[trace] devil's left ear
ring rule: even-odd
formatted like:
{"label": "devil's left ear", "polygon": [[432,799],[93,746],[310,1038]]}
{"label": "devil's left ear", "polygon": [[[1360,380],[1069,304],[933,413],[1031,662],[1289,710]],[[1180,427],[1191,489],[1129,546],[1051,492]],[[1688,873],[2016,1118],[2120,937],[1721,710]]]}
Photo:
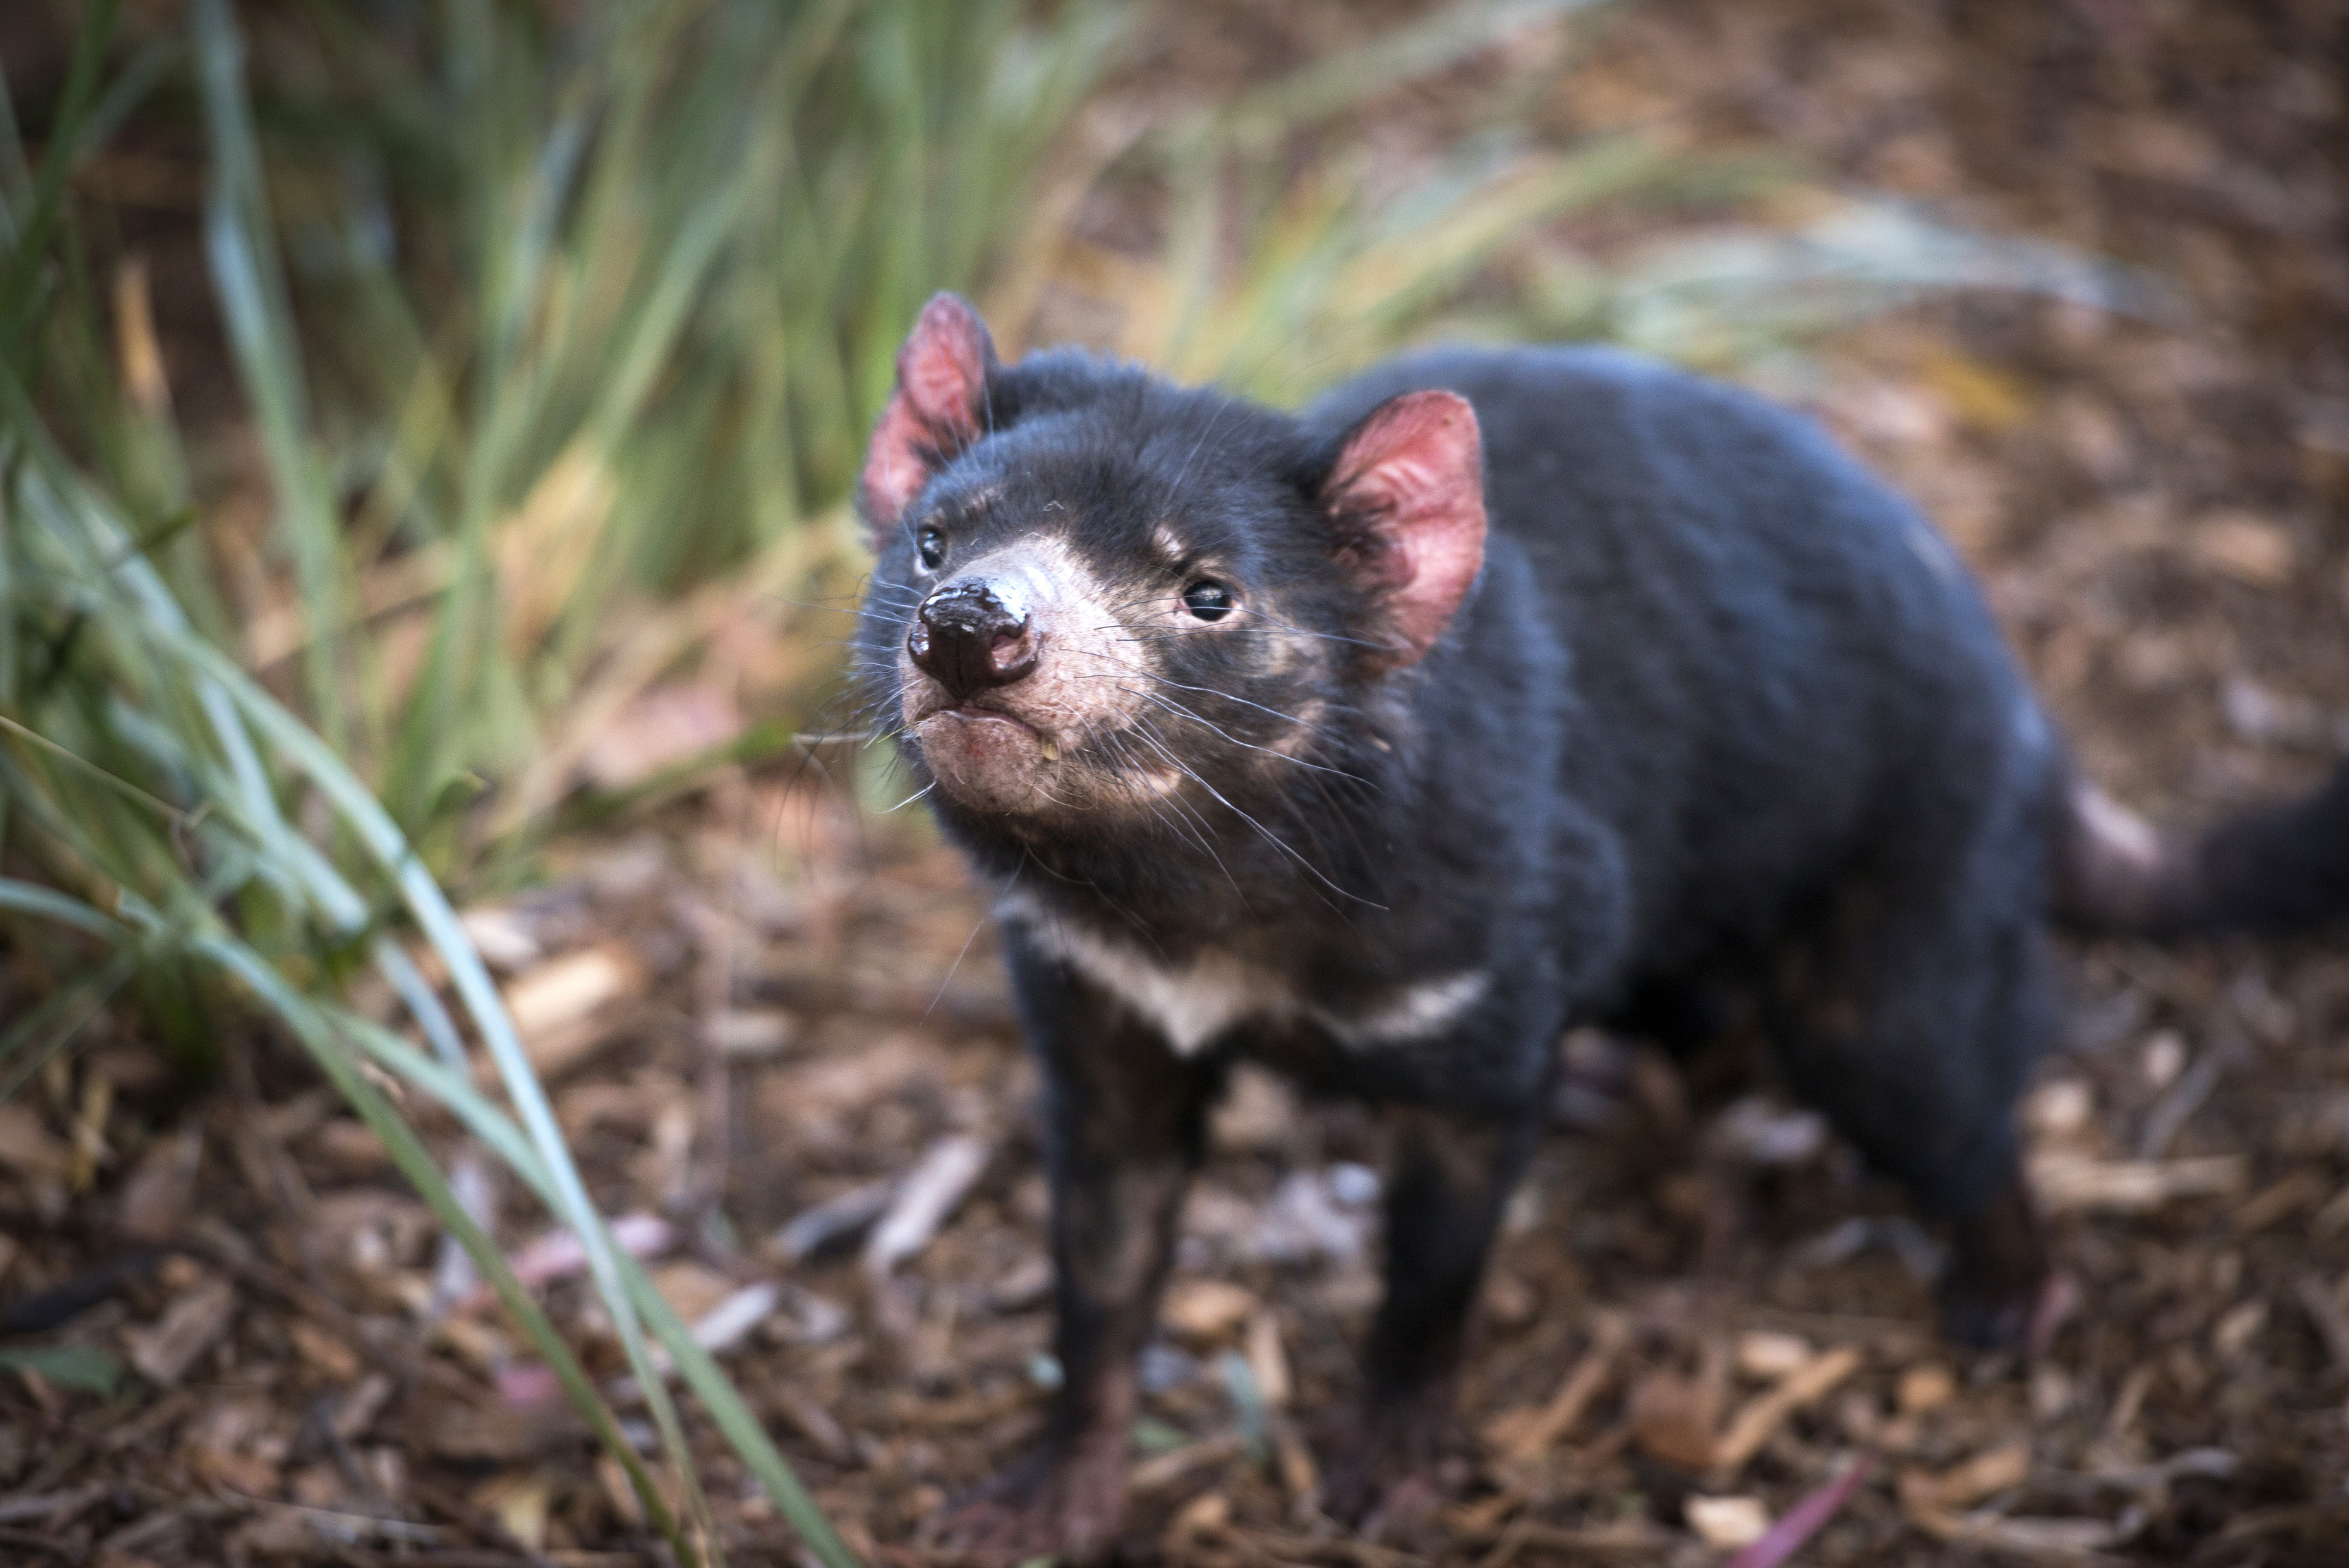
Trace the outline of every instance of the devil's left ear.
{"label": "devil's left ear", "polygon": [[999,363],[989,332],[976,310],[955,294],[941,291],[926,304],[896,358],[896,386],[874,431],[861,483],[864,513],[876,535],[884,535],[931,477],[937,454],[952,455],[979,439],[987,379]]}
{"label": "devil's left ear", "polygon": [[1429,390],[1402,394],[1378,406],[1348,433],[1322,495],[1337,530],[1339,557],[1375,593],[1392,649],[1389,668],[1407,667],[1422,658],[1448,628],[1482,565],[1486,524],[1479,427],[1471,404],[1453,392]]}

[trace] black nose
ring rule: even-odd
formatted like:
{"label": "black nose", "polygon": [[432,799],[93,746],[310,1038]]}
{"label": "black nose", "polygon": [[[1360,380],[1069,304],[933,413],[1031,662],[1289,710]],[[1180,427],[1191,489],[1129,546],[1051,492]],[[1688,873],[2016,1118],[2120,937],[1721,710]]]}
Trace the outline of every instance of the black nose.
{"label": "black nose", "polygon": [[985,689],[1009,684],[1028,675],[1036,665],[1036,641],[1024,604],[1016,589],[982,579],[964,579],[944,586],[923,602],[905,646],[916,664],[958,698]]}

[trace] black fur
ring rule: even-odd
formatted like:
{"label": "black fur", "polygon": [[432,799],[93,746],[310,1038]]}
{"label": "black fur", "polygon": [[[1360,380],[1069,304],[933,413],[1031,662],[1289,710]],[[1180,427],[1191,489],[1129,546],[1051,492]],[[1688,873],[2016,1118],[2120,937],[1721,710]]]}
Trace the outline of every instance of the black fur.
{"label": "black fur", "polygon": [[[1018,995],[1047,1079],[1066,1397],[1058,1443],[1072,1454],[1132,1399],[1123,1366],[1148,1330],[1182,1177],[1198,1154],[1200,1118],[1230,1060],[1260,1058],[1320,1089],[1410,1110],[1389,1198],[1389,1293],[1365,1361],[1371,1407],[1349,1475],[1378,1474],[1446,1383],[1494,1224],[1538,1131],[1559,1031],[1724,982],[1758,1000],[1787,1081],[1931,1215],[1960,1222],[1952,1327],[2013,1335],[2046,1271],[2018,1174],[2012,1105],[2054,1020],[2043,941],[2058,852],[2073,853],[2065,757],[1961,563],[1920,515],[1802,420],[1741,391],[1609,350],[1532,348],[1434,352],[1387,364],[1291,417],[1062,351],[992,370],[978,441],[949,459],[886,537],[861,634],[871,697],[893,712],[909,616],[933,580],[915,562],[916,531],[935,523],[967,560],[1032,529],[1058,529],[1094,573],[1139,597],[1164,595],[1149,539],[1169,519],[1239,587],[1278,609],[1234,635],[1137,633],[1135,679],[1159,698],[1152,736],[1100,739],[1104,768],[1172,751],[1203,776],[1163,808],[1007,819],[934,793],[939,820],[988,880],[1048,914],[1178,966],[1204,952],[1241,952],[1337,1011],[1415,981],[1483,969],[1493,982],[1475,1009],[1433,1040],[1351,1048],[1312,1023],[1245,1023],[1186,1060],[1040,938],[1027,916],[1006,924]],[[1491,529],[1482,574],[1444,639],[1401,670],[1381,651],[1380,585],[1361,569],[1360,521],[1332,511],[1326,487],[1346,434],[1385,400],[1428,387],[1465,395],[1482,429]],[[2349,781],[2321,801],[2212,838],[2209,865],[2230,877],[2319,838],[2336,874],[2349,855]],[[1315,717],[1292,762],[1263,760],[1295,715]],[[1066,1502],[1022,1545],[1083,1533]],[[2273,899],[2280,920],[2337,909],[2338,899]],[[1318,633],[1302,665],[1272,622]]]}

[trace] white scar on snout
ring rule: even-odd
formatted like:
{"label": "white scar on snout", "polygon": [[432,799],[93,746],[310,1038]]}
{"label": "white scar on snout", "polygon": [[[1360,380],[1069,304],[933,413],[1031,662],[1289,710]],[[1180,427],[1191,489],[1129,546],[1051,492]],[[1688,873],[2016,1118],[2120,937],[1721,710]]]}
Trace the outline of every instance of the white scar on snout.
{"label": "white scar on snout", "polygon": [[1190,1056],[1241,1023],[1311,1023],[1350,1050],[1402,1045],[1438,1038],[1462,1022],[1491,992],[1490,971],[1472,969],[1390,991],[1381,1004],[1369,1010],[1340,1012],[1302,993],[1287,975],[1225,951],[1208,949],[1184,964],[1173,964],[1081,925],[1055,919],[1022,893],[1012,891],[998,900],[998,919],[1019,924],[1039,948],[1079,971],[1155,1029],[1177,1055]]}

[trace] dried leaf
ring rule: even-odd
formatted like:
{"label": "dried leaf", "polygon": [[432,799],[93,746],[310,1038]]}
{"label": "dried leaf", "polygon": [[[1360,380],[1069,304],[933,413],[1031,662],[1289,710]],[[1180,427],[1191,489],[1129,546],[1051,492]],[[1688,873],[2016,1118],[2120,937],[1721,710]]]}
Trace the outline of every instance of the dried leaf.
{"label": "dried leaf", "polygon": [[526,1550],[535,1552],[544,1544],[554,1487],[552,1480],[543,1472],[518,1472],[495,1479],[474,1491],[471,1501],[495,1518],[509,1534]]}
{"label": "dried leaf", "polygon": [[152,1327],[125,1329],[123,1336],[130,1363],[144,1376],[161,1387],[176,1386],[193,1362],[226,1332],[236,1312],[236,1294],[233,1285],[224,1278],[209,1277],[177,1296]]}
{"label": "dried leaf", "polygon": [[725,1274],[698,1262],[688,1260],[671,1263],[653,1272],[652,1282],[657,1291],[687,1324],[693,1324],[734,1293],[736,1283]]}
{"label": "dried leaf", "polygon": [[1629,1403],[1632,1441],[1651,1458],[1692,1473],[1712,1468],[1716,1452],[1713,1431],[1717,1408],[1710,1391],[1698,1381],[1673,1372],[1658,1370],[1646,1373],[1633,1386]]}
{"label": "dried leaf", "polygon": [[191,1213],[202,1149],[202,1130],[200,1123],[189,1122],[174,1136],[157,1138],[146,1150],[123,1183],[117,1207],[118,1224],[126,1236],[153,1242],[176,1237],[184,1228]]}
{"label": "dried leaf", "polygon": [[32,1107],[20,1101],[0,1102],[0,1166],[7,1166],[27,1175],[65,1178],[72,1169],[72,1150],[65,1141],[49,1134]]}

